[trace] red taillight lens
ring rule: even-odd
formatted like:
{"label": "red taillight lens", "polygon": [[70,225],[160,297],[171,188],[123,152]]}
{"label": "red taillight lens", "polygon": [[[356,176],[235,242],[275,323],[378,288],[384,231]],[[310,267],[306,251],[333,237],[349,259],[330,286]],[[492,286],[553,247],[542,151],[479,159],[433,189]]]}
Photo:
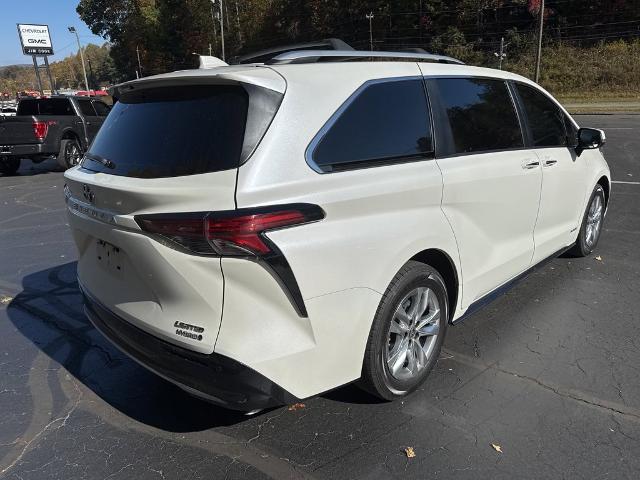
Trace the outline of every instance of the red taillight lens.
{"label": "red taillight lens", "polygon": [[265,255],[272,252],[272,246],[263,234],[267,231],[301,224],[319,220],[325,216],[321,208],[314,205],[297,204],[288,206],[238,210],[231,212],[220,212],[188,214],[148,215],[136,216],[136,221],[144,231],[164,237],[195,253],[209,255],[235,256],[240,255]]}
{"label": "red taillight lens", "polygon": [[48,126],[46,122],[42,121],[36,121],[32,123],[32,125],[35,136],[38,140],[41,140],[45,138],[47,134],[48,128]]}

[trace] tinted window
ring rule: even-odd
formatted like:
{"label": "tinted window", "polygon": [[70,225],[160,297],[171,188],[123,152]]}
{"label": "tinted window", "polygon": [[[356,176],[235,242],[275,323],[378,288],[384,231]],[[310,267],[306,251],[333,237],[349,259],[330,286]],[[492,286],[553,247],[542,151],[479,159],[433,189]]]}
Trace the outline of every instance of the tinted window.
{"label": "tinted window", "polygon": [[75,115],[75,112],[72,107],[69,99],[63,98],[51,98],[49,99],[29,99],[21,100],[18,106],[18,115],[54,115],[58,116],[71,115]]}
{"label": "tinted window", "polygon": [[103,103],[99,101],[93,101],[93,106],[98,116],[107,116],[109,112],[109,108]]}
{"label": "tinted window", "polygon": [[433,94],[433,103],[438,112],[438,155],[443,156],[467,153],[517,148],[524,147],[520,125],[506,82],[499,80],[468,78],[460,78],[450,79],[429,79],[429,87]]}
{"label": "tinted window", "polygon": [[424,155],[433,150],[427,101],[423,83],[421,79],[412,80],[388,81],[370,84],[360,91],[343,110],[320,141],[313,154],[313,159],[320,168],[327,171],[337,168],[343,168],[348,164],[379,161],[387,159],[399,159]]}
{"label": "tinted window", "polygon": [[566,137],[564,119],[564,115],[561,109],[554,102],[541,92],[531,87],[521,84],[516,84],[517,90],[523,104],[532,138],[533,146],[539,147],[556,146],[566,146]]}
{"label": "tinted window", "polygon": [[89,100],[77,100],[82,115],[87,116],[96,116],[96,114]]}
{"label": "tinted window", "polygon": [[[187,88],[157,88],[124,94],[114,106],[98,133],[83,163],[84,168],[111,174],[145,178],[179,176],[212,172],[236,168],[239,164],[247,115],[248,97],[243,88],[234,86],[191,86]],[[107,159],[115,164],[115,168],[109,168],[94,160],[92,156]]]}

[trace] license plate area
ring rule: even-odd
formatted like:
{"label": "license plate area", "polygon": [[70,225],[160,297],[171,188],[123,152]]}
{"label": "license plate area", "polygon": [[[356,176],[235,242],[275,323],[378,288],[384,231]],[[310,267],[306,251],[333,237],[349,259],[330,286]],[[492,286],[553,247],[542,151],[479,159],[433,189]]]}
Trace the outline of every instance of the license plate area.
{"label": "license plate area", "polygon": [[115,273],[121,273],[123,270],[123,253],[120,248],[102,240],[97,240],[96,251],[97,262],[104,268]]}

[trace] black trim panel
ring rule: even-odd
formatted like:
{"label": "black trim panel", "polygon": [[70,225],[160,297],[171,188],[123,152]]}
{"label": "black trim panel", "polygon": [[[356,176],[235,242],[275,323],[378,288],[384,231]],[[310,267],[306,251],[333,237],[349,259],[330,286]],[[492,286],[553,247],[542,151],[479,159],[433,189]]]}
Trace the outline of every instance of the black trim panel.
{"label": "black trim panel", "polygon": [[520,274],[472,303],[461,317],[451,322],[452,325],[456,325],[460,323],[464,320],[509,291],[521,280],[536,270],[547,264],[548,262],[561,255],[573,247],[571,244],[570,246],[563,248],[529,268]]}
{"label": "black trim panel", "polygon": [[136,327],[110,311],[81,286],[85,307],[85,313],[95,327],[117,347],[145,367],[160,376],[213,403],[235,410],[248,411],[286,404],[296,403],[299,399],[270,380],[245,365],[222,355],[197,353],[162,340]]}

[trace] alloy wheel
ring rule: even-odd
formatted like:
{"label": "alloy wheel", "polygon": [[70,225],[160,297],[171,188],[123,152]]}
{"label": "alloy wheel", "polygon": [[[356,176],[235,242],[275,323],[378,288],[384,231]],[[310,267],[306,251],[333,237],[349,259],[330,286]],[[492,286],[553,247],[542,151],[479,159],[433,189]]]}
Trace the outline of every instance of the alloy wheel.
{"label": "alloy wheel", "polygon": [[586,245],[590,248],[594,246],[598,238],[601,229],[604,206],[601,195],[595,195],[592,201],[588,211],[586,223],[585,240]]}
{"label": "alloy wheel", "polygon": [[80,161],[81,156],[79,146],[74,142],[70,142],[66,147],[65,156],[66,154],[67,164],[71,167],[76,166]]}
{"label": "alloy wheel", "polygon": [[416,377],[428,364],[435,347],[440,325],[440,306],[436,294],[428,287],[418,287],[409,292],[402,300],[396,308],[390,324],[387,342],[386,362],[391,375],[398,380],[407,380]]}

